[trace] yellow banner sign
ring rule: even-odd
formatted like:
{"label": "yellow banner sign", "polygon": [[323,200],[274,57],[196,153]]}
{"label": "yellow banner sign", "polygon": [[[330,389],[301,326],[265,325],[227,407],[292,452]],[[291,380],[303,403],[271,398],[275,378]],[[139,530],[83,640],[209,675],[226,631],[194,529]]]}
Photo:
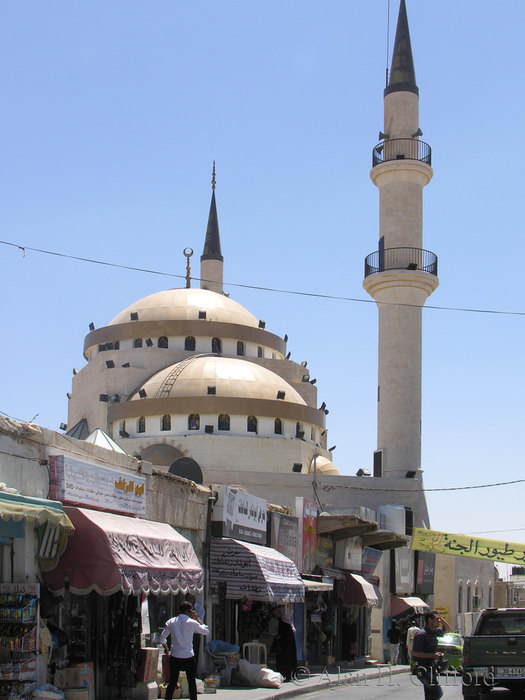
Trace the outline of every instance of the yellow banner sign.
{"label": "yellow banner sign", "polygon": [[518,544],[481,538],[476,538],[464,535],[447,533],[418,528],[414,528],[411,544],[411,549],[473,558],[513,564],[525,562],[525,544]]}

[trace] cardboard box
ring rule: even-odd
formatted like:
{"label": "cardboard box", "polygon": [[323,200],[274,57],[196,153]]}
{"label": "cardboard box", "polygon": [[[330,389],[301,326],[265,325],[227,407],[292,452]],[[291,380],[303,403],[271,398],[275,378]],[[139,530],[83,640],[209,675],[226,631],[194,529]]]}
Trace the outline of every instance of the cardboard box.
{"label": "cardboard box", "polygon": [[54,678],[54,685],[60,689],[73,688],[80,688],[81,686],[79,669],[74,666],[69,668],[63,669],[56,671]]}
{"label": "cardboard box", "polygon": [[88,700],[88,688],[66,688],[64,691],[65,700]]}
{"label": "cardboard box", "polygon": [[92,662],[88,662],[84,663],[78,664],[74,667],[78,670],[79,676],[79,687],[88,689],[88,700],[95,700],[95,693],[94,670]]}
{"label": "cardboard box", "polygon": [[143,648],[141,651],[141,663],[139,667],[137,681],[147,683],[153,681],[157,681],[157,673],[159,654],[159,648]]}

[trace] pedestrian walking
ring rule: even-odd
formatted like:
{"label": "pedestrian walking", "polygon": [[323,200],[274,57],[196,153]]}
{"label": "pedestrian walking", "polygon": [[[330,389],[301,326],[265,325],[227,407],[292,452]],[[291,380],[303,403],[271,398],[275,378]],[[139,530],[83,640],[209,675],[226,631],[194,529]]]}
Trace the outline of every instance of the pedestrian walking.
{"label": "pedestrian walking", "polygon": [[[180,614],[167,621],[159,639],[160,643],[164,646],[165,652],[169,657],[169,666],[170,676],[166,694],[166,700],[172,700],[173,693],[177,685],[180,671],[184,670],[187,678],[190,700],[197,700],[196,675],[196,665],[193,647],[193,634],[209,635],[209,628],[203,624],[190,602],[183,602],[180,607]],[[171,648],[168,648],[166,639],[171,635]]]}
{"label": "pedestrian walking", "polygon": [[439,670],[436,665],[443,657],[443,653],[437,651],[438,645],[438,637],[443,636],[444,632],[450,632],[451,628],[447,621],[435,611],[425,613],[425,626],[414,634],[412,650],[412,655],[416,663],[416,675],[424,687],[425,700],[439,700],[444,693],[439,683]]}
{"label": "pedestrian walking", "polygon": [[278,632],[275,638],[275,647],[274,652],[276,656],[276,666],[277,670],[284,678],[285,682],[291,681],[293,672],[298,667],[295,634],[295,628],[291,619],[287,616],[283,614],[282,610],[278,605],[270,609],[269,613],[278,619]]}
{"label": "pedestrian walking", "polygon": [[406,643],[407,647],[408,661],[410,663],[411,667],[415,666],[412,655],[413,642],[415,634],[419,631],[419,627],[417,625],[415,620],[412,620],[409,627],[407,631],[407,639]]}
{"label": "pedestrian walking", "polygon": [[399,650],[401,638],[401,630],[397,626],[397,621],[394,619],[392,619],[391,626],[387,632],[387,636],[389,643],[389,660],[391,664],[396,665],[398,660],[399,654]]}

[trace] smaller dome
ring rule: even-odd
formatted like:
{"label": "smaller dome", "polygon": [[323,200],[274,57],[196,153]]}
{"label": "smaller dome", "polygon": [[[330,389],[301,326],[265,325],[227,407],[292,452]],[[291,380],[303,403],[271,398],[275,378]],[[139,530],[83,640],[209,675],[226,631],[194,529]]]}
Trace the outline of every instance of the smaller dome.
{"label": "smaller dome", "polygon": [[[317,473],[325,475],[338,475],[339,477],[340,473],[336,466],[330,460],[323,456],[317,456],[315,462],[316,460],[315,468]],[[314,460],[312,459],[309,472],[312,473],[314,472]]]}
{"label": "smaller dome", "polygon": [[[197,355],[158,371],[140,387],[145,391],[148,398],[193,397],[208,396],[208,387],[214,385],[217,397],[275,400],[279,397],[283,402],[306,405],[305,401],[295,389],[277,374],[259,365],[246,360],[210,355]],[[139,389],[129,400],[140,400]]]}
{"label": "smaller dome", "polygon": [[130,322],[130,313],[137,313],[139,322],[150,321],[176,321],[199,320],[199,312],[206,311],[206,322],[210,321],[230,323],[257,328],[259,323],[256,317],[238,303],[224,295],[204,289],[170,289],[155,293],[139,300],[125,309],[114,318],[108,325],[113,326]]}

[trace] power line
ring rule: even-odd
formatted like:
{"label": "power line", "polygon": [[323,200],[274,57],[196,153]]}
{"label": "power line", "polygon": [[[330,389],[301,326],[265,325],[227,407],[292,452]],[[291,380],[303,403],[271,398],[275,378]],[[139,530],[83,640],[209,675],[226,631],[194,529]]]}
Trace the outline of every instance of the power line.
{"label": "power line", "polygon": [[[525,316],[525,312],[468,308],[464,307],[452,307],[429,305],[398,304],[386,302],[377,302],[372,299],[365,299],[318,293],[284,289],[229,282],[224,282],[225,286],[307,297],[358,303],[413,307],[445,311],[452,311],[470,313],[517,316]],[[143,268],[104,261],[35,248],[1,240],[0,244],[17,248],[25,254],[25,250],[52,256],[120,269],[180,279],[186,279],[185,275],[181,275]],[[193,279],[200,282],[201,278],[193,277]]]}
{"label": "power line", "polygon": [[[458,487],[425,488],[419,489],[423,492],[460,491],[463,490],[470,490],[495,487],[515,484],[525,482],[525,479],[522,479],[505,482],[501,482],[490,484],[486,484],[470,486]],[[347,489],[368,491],[401,492],[406,493],[407,489],[405,488],[378,488],[374,486],[366,487],[368,486],[338,485],[319,484],[325,491],[329,491],[339,489]]]}

